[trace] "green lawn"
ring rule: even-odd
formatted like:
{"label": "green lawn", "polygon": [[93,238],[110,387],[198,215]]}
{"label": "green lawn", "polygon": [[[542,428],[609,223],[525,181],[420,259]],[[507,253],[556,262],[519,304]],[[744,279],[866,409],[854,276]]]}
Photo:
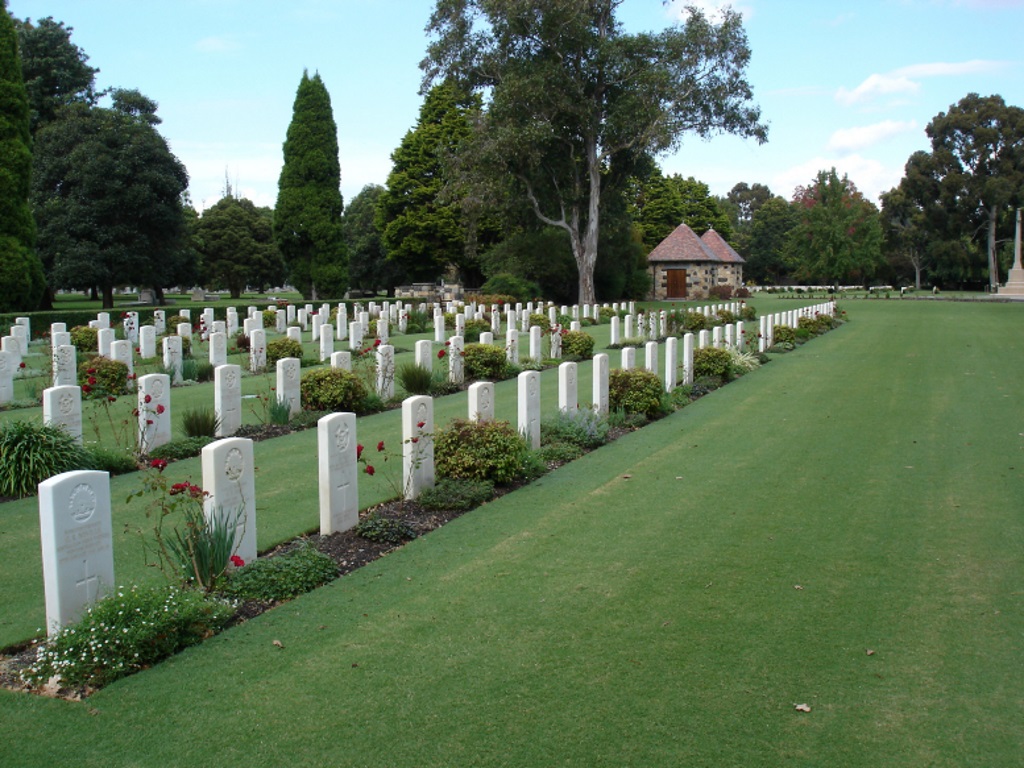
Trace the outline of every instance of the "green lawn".
{"label": "green lawn", "polygon": [[[76,704],[0,692],[1,765],[221,765],[238,759],[254,765],[423,766],[1017,766],[1024,746],[1024,667],[1021,663],[1024,465],[1024,305],[867,301],[847,304],[852,322],[677,413],[472,513],[343,579]],[[292,529],[316,524],[312,432],[264,444],[274,455],[257,453],[261,546]],[[26,551],[32,503],[5,504],[0,525],[3,633],[18,635],[22,611],[40,613],[37,570],[12,570],[9,553]],[[360,436],[391,438],[385,414],[360,421]],[[439,421],[465,407],[464,395],[439,402]],[[544,402],[555,401],[553,376],[547,375]]]}

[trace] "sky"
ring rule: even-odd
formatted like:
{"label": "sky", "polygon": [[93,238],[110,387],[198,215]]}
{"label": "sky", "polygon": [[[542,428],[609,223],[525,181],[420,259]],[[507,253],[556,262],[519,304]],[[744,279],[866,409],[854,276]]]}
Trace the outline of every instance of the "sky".
{"label": "sky", "polygon": [[[17,18],[53,18],[73,28],[72,39],[98,68],[97,87],[136,88],[159,104],[160,131],[190,174],[190,199],[200,211],[221,199],[228,179],[235,194],[263,206],[275,205],[284,141],[302,71],[319,72],[330,94],[338,132],[342,193],[347,203],[367,184],[386,184],[391,154],[415,123],[422,103],[420,63],[428,43],[424,30],[434,3],[425,0],[8,0],[8,11]],[[724,195],[738,182],[764,184],[787,199],[821,170],[838,169],[872,200],[899,183],[910,154],[930,147],[925,129],[930,120],[968,94],[1001,95],[1009,105],[1024,106],[1024,0],[735,0],[731,6],[742,13],[752,55],[747,77],[770,133],[766,145],[722,134],[707,141],[687,135],[677,151],[657,159],[663,171],[705,181],[713,194]],[[685,3],[656,0],[623,0],[618,16],[628,31],[655,31],[680,21]],[[714,15],[722,0],[690,0]]]}

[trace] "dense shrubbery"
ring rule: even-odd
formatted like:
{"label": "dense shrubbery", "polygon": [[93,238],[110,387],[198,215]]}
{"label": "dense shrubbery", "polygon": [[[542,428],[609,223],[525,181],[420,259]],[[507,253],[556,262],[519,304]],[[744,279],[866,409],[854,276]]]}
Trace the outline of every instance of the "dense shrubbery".
{"label": "dense shrubbery", "polygon": [[272,602],[287,600],[316,588],[334,579],[338,573],[337,566],[332,558],[309,546],[302,546],[292,551],[267,558],[260,558],[231,573],[221,592],[236,599]]}
{"label": "dense shrubbery", "polygon": [[757,319],[756,309],[753,306],[744,304],[741,308],[739,315],[741,320],[746,321],[752,321]]}
{"label": "dense shrubbery", "polygon": [[663,388],[658,375],[643,369],[617,369],[610,372],[609,381],[609,407],[613,410],[623,410],[628,413],[636,413],[651,417],[655,416],[662,411],[662,398]]}
{"label": "dense shrubbery", "polygon": [[564,355],[583,360],[592,358],[595,341],[588,333],[581,331],[568,331],[563,334],[562,339],[562,351]]}
{"label": "dense shrubbery", "polygon": [[337,412],[353,412],[358,410],[367,397],[366,387],[360,379],[352,373],[341,369],[331,368],[323,368],[310,371],[303,376],[300,385],[301,402],[304,409]]}
{"label": "dense shrubbery", "polygon": [[35,494],[39,483],[57,474],[82,468],[88,465],[88,457],[73,437],[62,428],[40,425],[24,421],[13,421],[0,425],[0,496],[21,497]]}
{"label": "dense shrubbery", "polygon": [[471,509],[490,500],[494,495],[494,482],[487,480],[462,479],[446,477],[440,479],[433,488],[423,491],[417,499],[418,504],[428,509],[463,511]]}
{"label": "dense shrubbery", "polygon": [[274,365],[280,360],[287,358],[297,358],[301,360],[303,356],[303,348],[301,343],[289,338],[285,337],[276,339],[266,344],[266,357],[268,366]]}
{"label": "dense shrubbery", "polygon": [[234,608],[225,601],[209,597],[196,590],[181,590],[174,587],[123,588],[91,607],[79,622],[65,627],[39,647],[36,661],[24,674],[24,678],[40,686],[56,675],[65,686],[87,685],[98,687],[151,666],[219,631],[233,614]]}
{"label": "dense shrubbery", "polygon": [[732,379],[732,356],[727,348],[705,347],[694,351],[693,359],[694,373],[695,378],[708,377],[718,377],[725,381]]}
{"label": "dense shrubbery", "polygon": [[472,380],[496,381],[505,377],[507,359],[503,348],[499,346],[475,343],[464,346],[464,369],[466,378]]}
{"label": "dense shrubbery", "polygon": [[546,313],[536,312],[529,315],[528,323],[529,327],[535,326],[539,327],[543,330],[547,330],[550,326],[550,319]]}
{"label": "dense shrubbery", "polygon": [[203,447],[213,442],[213,438],[206,436],[197,436],[172,440],[157,447],[152,448],[149,452],[149,458],[154,459],[178,460],[200,456]]}
{"label": "dense shrubbery", "polygon": [[796,343],[796,330],[788,326],[774,325],[772,334],[773,344],[792,343]]}
{"label": "dense shrubbery", "polygon": [[711,324],[706,316],[702,313],[694,311],[687,311],[683,318],[683,326],[685,330],[692,332],[697,332],[701,330],[705,330],[709,328]]}
{"label": "dense shrubbery", "polygon": [[83,354],[89,352],[95,352],[98,348],[98,330],[88,326],[77,326],[72,328],[69,333],[71,342],[76,348],[77,354]]}
{"label": "dense shrubbery", "polygon": [[522,474],[528,449],[525,440],[507,421],[490,421],[474,422],[457,419],[434,435],[436,471],[439,476],[463,479],[489,480],[499,484],[510,483]]}
{"label": "dense shrubbery", "polygon": [[416,537],[416,532],[408,523],[402,520],[384,517],[374,512],[361,519],[355,527],[355,533],[361,537],[373,542],[398,544],[402,542]]}
{"label": "dense shrubbery", "polygon": [[434,378],[432,370],[423,367],[412,362],[404,362],[395,369],[395,380],[409,395],[424,395],[429,393]]}
{"label": "dense shrubbery", "polygon": [[607,421],[590,409],[581,408],[572,413],[561,412],[552,419],[544,420],[541,425],[541,438],[543,443],[567,443],[588,449],[597,448],[607,441],[609,427]]}
{"label": "dense shrubbery", "polygon": [[82,388],[82,395],[86,398],[98,398],[115,397],[127,393],[129,371],[125,363],[100,356],[96,356],[79,364],[77,377],[78,383]]}
{"label": "dense shrubbery", "polygon": [[[524,279],[508,273],[499,273],[490,277],[481,287],[481,294],[498,294],[507,303],[523,302],[528,301],[542,293],[536,283]],[[494,299],[494,296],[480,296],[476,298],[483,303],[499,303],[493,300],[484,302],[483,299]]]}
{"label": "dense shrubbery", "polygon": [[264,328],[276,328],[277,316],[277,310],[273,309],[267,309],[262,312],[262,323]]}

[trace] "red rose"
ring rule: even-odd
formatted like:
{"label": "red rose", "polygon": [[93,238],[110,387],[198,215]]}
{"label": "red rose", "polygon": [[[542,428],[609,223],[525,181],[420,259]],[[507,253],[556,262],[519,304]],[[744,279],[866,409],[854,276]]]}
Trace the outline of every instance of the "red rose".
{"label": "red rose", "polygon": [[421,421],[417,423],[417,428],[418,428],[422,429],[425,425],[425,421]]}
{"label": "red rose", "polygon": [[357,460],[360,458],[364,448],[364,446],[360,444],[357,444]]}
{"label": "red rose", "polygon": [[375,470],[373,466],[368,464],[365,468],[366,475],[367,474],[371,476],[375,475]]}
{"label": "red rose", "polygon": [[97,380],[94,376],[90,376],[87,381],[87,383],[91,386],[96,384]]}
{"label": "red rose", "polygon": [[243,559],[237,555],[232,555],[230,558],[230,562],[237,567],[241,567],[245,565],[245,563]]}
{"label": "red rose", "polygon": [[443,359],[445,356],[445,349],[444,351],[443,349],[438,351],[437,355],[438,359]]}
{"label": "red rose", "polygon": [[26,363],[25,362],[21,362],[19,365],[20,370],[21,369],[23,369],[26,367]]}
{"label": "red rose", "polygon": [[162,473],[163,470],[167,467],[168,463],[166,460],[160,459],[156,459],[151,462],[151,467]]}
{"label": "red rose", "polygon": [[384,441],[380,441],[377,445],[377,451],[381,453],[384,449]]}
{"label": "red rose", "polygon": [[144,397],[144,403],[149,404],[152,400],[152,396],[148,394],[147,393]]}
{"label": "red rose", "polygon": [[373,344],[374,348],[379,347],[381,344],[381,339],[376,339]]}
{"label": "red rose", "polygon": [[164,413],[166,409],[164,405],[160,404],[158,404],[156,408],[156,413],[159,415]]}
{"label": "red rose", "polygon": [[81,388],[83,392],[87,394],[91,392],[91,387],[88,385],[83,385]]}

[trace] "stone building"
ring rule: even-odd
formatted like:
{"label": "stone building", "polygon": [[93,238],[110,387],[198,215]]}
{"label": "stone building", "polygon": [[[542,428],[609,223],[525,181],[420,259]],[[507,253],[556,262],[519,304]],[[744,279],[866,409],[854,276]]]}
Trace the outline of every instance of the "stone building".
{"label": "stone building", "polygon": [[744,260],[715,230],[709,230],[700,238],[687,224],[681,224],[660,243],[648,256],[648,271],[652,279],[653,289],[652,300],[708,299],[710,290],[717,286],[728,286],[735,290],[743,286],[742,271]]}

